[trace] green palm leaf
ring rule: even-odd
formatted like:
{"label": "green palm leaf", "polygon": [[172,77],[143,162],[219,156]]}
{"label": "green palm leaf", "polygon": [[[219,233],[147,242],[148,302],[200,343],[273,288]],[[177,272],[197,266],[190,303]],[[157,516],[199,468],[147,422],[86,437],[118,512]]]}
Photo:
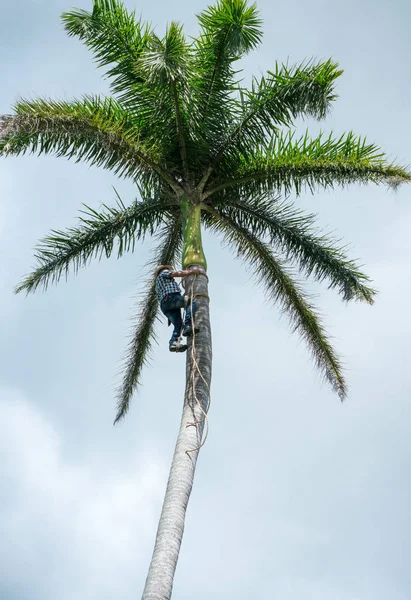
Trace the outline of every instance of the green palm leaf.
{"label": "green palm leaf", "polygon": [[110,257],[116,245],[117,249],[117,257],[121,257],[124,252],[134,251],[136,241],[144,239],[145,235],[153,235],[166,218],[178,213],[178,205],[170,201],[166,202],[162,199],[149,199],[134,202],[130,207],[125,207],[118,196],[118,205],[114,207],[104,206],[105,212],[98,212],[86,206],[80,219],[81,226],[62,231],[52,231],[52,234],[41,241],[36,250],[35,256],[38,265],[35,270],[23,279],[16,289],[16,293],[23,291],[27,293],[34,292],[40,287],[47,289],[49,283],[57,283],[63,275],[67,278],[70,266],[76,274],[81,267],[87,265],[92,258]]}
{"label": "green palm leaf", "polygon": [[282,310],[287,313],[294,331],[298,331],[310,350],[317,367],[342,400],[346,397],[347,390],[346,385],[342,372],[341,364],[326,335],[317,312],[293,277],[286,265],[276,256],[267,244],[247,229],[220,215],[214,214],[205,217],[209,227],[223,234],[224,242],[233,249],[237,257],[241,258],[247,263],[259,283],[263,285],[268,296],[274,303],[279,304]]}
{"label": "green palm leaf", "polygon": [[62,15],[62,19],[65,29],[70,36],[76,36],[86,44],[95,54],[98,66],[103,67],[109,67],[107,74],[111,81],[111,88],[121,101],[123,105],[133,112],[142,113],[146,116],[150,114],[150,98],[143,79],[136,66],[147,46],[152,32],[149,26],[136,19],[135,12],[128,12],[122,2],[115,0],[93,0],[93,12],[75,9]]}
{"label": "green palm leaf", "polygon": [[272,138],[273,134],[279,135],[279,126],[291,126],[297,116],[310,116],[320,119],[324,118],[331,103],[336,97],[334,90],[334,82],[342,73],[337,64],[330,60],[316,64],[303,64],[293,68],[276,65],[275,71],[258,81],[254,78],[251,90],[241,90],[241,116],[216,149],[212,162],[201,180],[200,187],[204,186],[215,169],[218,174],[230,173],[241,155],[253,155],[256,149]]}
{"label": "green palm leaf", "polygon": [[388,162],[384,153],[374,144],[367,143],[366,139],[349,132],[336,139],[331,135],[326,138],[322,134],[312,140],[307,134],[296,139],[294,133],[282,133],[274,137],[268,149],[257,149],[253,156],[241,156],[235,176],[219,183],[204,194],[203,199],[229,188],[247,196],[268,192],[278,193],[282,191],[288,194],[292,192],[299,194],[306,188],[312,192],[320,188],[331,188],[337,185],[342,186],[353,183],[385,183],[394,187],[400,184],[411,180],[411,174],[404,168]]}
{"label": "green palm leaf", "polygon": [[258,46],[262,37],[262,23],[256,5],[250,5],[244,0],[221,0],[198,15],[200,27],[200,35],[195,42],[193,76],[190,83],[193,91],[193,102],[196,107],[196,113],[198,120],[196,127],[199,136],[207,141],[209,148],[213,148],[216,142],[220,142],[222,130],[232,123],[234,117],[238,111],[238,103],[234,101],[234,94],[237,90],[235,79],[234,63],[245,54]]}
{"label": "green palm leaf", "polygon": [[[178,171],[187,179],[188,171],[186,143],[190,138],[188,112],[193,110],[188,92],[188,80],[191,69],[191,51],[185,39],[181,25],[174,22],[168,27],[163,40],[154,34],[150,36],[147,51],[143,54],[139,63],[139,69],[145,79],[151,95],[152,113],[150,123],[150,129],[154,140],[162,140],[162,151],[168,163],[173,163],[179,165]],[[168,132],[167,136],[162,135],[164,131]],[[179,157],[175,154],[178,147]]]}
{"label": "green palm leaf", "polygon": [[338,241],[325,235],[318,235],[315,227],[315,215],[309,215],[297,210],[291,205],[263,197],[245,201],[236,198],[230,199],[226,197],[221,205],[216,206],[216,210],[223,218],[236,224],[241,227],[253,232],[259,239],[267,239],[271,244],[276,246],[285,254],[287,259],[297,263],[301,271],[308,275],[312,275],[318,281],[329,280],[329,288],[336,288],[346,302],[353,299],[364,301],[372,305],[376,291],[369,286],[370,279],[360,271],[360,267],[354,261],[347,258],[343,248],[338,245]]}
{"label": "green palm leaf", "polygon": [[[69,34],[77,36],[94,51],[99,66],[104,67],[112,65],[107,74],[111,80],[111,89],[137,121],[140,137],[150,144],[161,145],[163,157],[169,154],[174,160],[173,151],[178,135],[176,128],[176,116],[180,119],[180,127],[183,120],[176,104],[176,94],[188,72],[189,62],[189,50],[180,25],[172,23],[162,40],[148,27],[136,20],[135,12],[129,13],[122,2],[114,0],[95,0],[92,13],[78,9],[62,15],[65,27]],[[163,132],[168,130],[168,135],[164,137]]]}
{"label": "green palm leaf", "polygon": [[145,181],[161,179],[169,184],[178,193],[182,190],[175,180],[160,163],[161,159],[156,148],[145,146],[141,140],[138,126],[131,115],[112,99],[101,99],[97,97],[85,97],[82,101],[66,102],[47,101],[43,99],[32,101],[20,101],[15,108],[16,115],[2,117],[0,121],[0,156],[24,154],[28,149],[38,154],[51,153],[68,158],[75,158],[77,162],[84,160],[91,164],[113,170],[119,176],[135,178],[141,178]]}

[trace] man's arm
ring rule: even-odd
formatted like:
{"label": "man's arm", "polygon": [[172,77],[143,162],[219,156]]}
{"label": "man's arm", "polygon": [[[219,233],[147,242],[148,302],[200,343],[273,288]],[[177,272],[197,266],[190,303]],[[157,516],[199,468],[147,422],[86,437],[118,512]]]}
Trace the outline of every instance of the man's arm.
{"label": "man's arm", "polygon": [[202,269],[195,267],[195,268],[188,270],[173,271],[170,273],[170,277],[175,278],[182,277],[186,277],[190,275],[196,274],[197,275],[201,274],[205,274],[205,271]]}

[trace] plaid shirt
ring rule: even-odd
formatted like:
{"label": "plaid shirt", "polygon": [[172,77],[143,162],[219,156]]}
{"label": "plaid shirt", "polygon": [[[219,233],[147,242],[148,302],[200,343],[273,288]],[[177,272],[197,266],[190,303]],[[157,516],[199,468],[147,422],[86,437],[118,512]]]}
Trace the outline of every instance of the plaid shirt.
{"label": "plaid shirt", "polygon": [[179,286],[175,280],[170,275],[172,271],[165,269],[157,276],[155,287],[158,300],[161,304],[161,302],[165,296],[176,293],[181,293]]}

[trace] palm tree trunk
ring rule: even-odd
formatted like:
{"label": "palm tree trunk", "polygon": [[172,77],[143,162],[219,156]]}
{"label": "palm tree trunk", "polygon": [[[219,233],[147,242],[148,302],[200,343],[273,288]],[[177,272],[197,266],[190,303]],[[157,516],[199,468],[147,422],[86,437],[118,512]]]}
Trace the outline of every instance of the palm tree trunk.
{"label": "palm tree trunk", "polygon": [[192,338],[188,338],[185,394],[182,418],[170,472],[153,554],[143,594],[142,600],[170,600],[172,592],[173,581],[183,535],[186,510],[192,488],[195,469],[205,425],[204,413],[208,410],[212,365],[212,349],[208,294],[208,278],[203,275],[186,277],[186,292],[202,295],[197,297],[196,325],[200,328],[200,332]]}

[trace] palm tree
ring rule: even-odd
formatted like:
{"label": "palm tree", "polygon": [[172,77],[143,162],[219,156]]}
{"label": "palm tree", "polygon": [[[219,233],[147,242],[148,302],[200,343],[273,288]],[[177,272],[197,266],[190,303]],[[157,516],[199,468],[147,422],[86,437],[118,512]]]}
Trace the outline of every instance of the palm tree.
{"label": "palm tree", "polygon": [[[389,163],[378,147],[351,133],[336,137],[297,137],[293,127],[298,116],[324,119],[335,97],[334,84],[342,72],[334,61],[308,62],[292,67],[276,63],[264,78],[253,79],[251,89],[245,89],[238,81],[237,61],[261,43],[262,25],[257,8],[243,0],[220,0],[199,15],[199,37],[188,43],[179,24],[172,22],[162,39],[117,0],[94,0],[92,12],[76,9],[61,16],[67,33],[82,40],[94,53],[98,66],[106,68],[114,97],[87,97],[69,102],[40,100],[18,102],[13,114],[0,118],[0,155],[18,155],[25,152],[50,153],[107,168],[136,182],[138,199],[127,205],[118,197],[114,207],[104,206],[101,212],[86,207],[76,228],[54,232],[40,243],[36,252],[37,268],[22,280],[16,291],[32,292],[87,264],[93,258],[133,251],[137,241],[154,234],[158,243],[152,265],[182,262],[183,268],[201,267],[204,274],[187,276],[185,284],[190,297],[197,297],[200,333],[189,340],[183,413],[143,600],[169,600],[198,453],[204,439],[208,407],[212,357],[207,268],[201,237],[202,226],[221,235],[237,256],[249,264],[271,300],[289,315],[293,327],[305,340],[318,368],[342,400],[346,395],[346,385],[338,357],[329,342],[318,315],[294,274],[310,275],[336,289],[345,301],[358,300],[372,304],[375,293],[367,277],[334,238],[318,232],[314,215],[298,211],[289,198],[305,189],[314,190],[352,183],[383,183],[394,186],[411,179],[411,174],[399,166]],[[115,423],[125,416],[155,338],[155,325],[158,309],[153,280],[141,304],[117,397],[118,407]]]}

